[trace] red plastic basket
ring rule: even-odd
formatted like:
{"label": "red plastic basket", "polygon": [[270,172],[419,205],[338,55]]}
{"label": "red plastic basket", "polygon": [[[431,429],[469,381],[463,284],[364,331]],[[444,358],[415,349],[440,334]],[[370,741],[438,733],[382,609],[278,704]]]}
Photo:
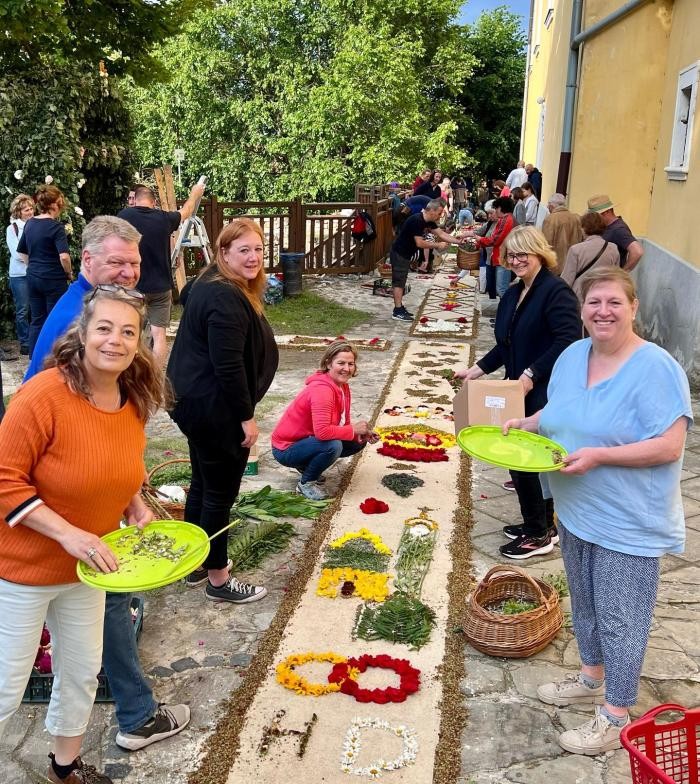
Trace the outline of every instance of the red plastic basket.
{"label": "red plastic basket", "polygon": [[[622,746],[629,752],[633,784],[699,784],[698,771],[700,767],[700,708],[688,709],[676,704],[664,704],[651,710],[622,730],[621,737]],[[672,717],[659,724],[656,719],[662,714],[667,712],[683,715],[680,719]]]}

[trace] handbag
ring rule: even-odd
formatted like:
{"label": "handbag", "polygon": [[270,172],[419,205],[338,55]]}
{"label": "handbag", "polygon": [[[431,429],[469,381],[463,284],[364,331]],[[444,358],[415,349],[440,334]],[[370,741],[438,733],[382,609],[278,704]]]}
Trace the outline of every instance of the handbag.
{"label": "handbag", "polygon": [[574,280],[575,281],[592,267],[596,263],[603,253],[607,247],[609,243],[608,241],[604,241],[604,244],[596,255],[586,266],[576,273]]}

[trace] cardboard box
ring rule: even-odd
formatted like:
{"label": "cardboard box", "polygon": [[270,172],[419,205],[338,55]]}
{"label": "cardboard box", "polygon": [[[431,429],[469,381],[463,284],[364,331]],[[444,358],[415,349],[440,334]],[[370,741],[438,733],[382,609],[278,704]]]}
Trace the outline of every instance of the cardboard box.
{"label": "cardboard box", "polygon": [[524,392],[521,383],[517,380],[480,380],[467,382],[456,395],[453,401],[454,424],[456,434],[465,427],[477,425],[488,425],[501,426],[510,418],[524,418]]}

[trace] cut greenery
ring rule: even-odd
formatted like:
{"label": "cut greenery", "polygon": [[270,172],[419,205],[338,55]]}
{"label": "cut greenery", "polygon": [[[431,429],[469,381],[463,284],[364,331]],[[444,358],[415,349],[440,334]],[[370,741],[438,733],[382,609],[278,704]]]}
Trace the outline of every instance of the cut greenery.
{"label": "cut greenery", "polygon": [[268,522],[260,522],[252,525],[240,533],[231,537],[228,544],[228,555],[232,562],[232,571],[248,571],[257,567],[270,555],[280,552],[286,548],[291,538],[297,535],[292,523]]}

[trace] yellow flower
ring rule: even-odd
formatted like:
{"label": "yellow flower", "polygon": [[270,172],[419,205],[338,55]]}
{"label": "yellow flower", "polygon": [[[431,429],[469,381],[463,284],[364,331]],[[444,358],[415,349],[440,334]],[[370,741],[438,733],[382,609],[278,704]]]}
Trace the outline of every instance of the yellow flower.
{"label": "yellow flower", "polygon": [[385,545],[381,538],[367,529],[363,527],[358,532],[348,532],[331,542],[330,547],[335,549],[341,547],[350,541],[357,539],[364,539],[370,542],[378,553],[387,555],[391,555],[392,551],[389,547]]}
{"label": "yellow flower", "polygon": [[317,595],[332,598],[336,598],[338,586],[349,580],[355,584],[355,594],[361,598],[370,601],[382,602],[387,598],[389,593],[388,584],[389,575],[385,573],[367,571],[348,567],[340,567],[336,568],[326,568],[322,569],[317,588]]}
{"label": "yellow flower", "polygon": [[303,696],[318,696],[339,691],[340,685],[336,683],[322,684],[311,683],[294,671],[295,667],[314,661],[321,661],[335,663],[347,661],[346,657],[330,652],[320,653],[311,652],[302,654],[292,654],[276,666],[276,680],[283,686],[290,689]]}

